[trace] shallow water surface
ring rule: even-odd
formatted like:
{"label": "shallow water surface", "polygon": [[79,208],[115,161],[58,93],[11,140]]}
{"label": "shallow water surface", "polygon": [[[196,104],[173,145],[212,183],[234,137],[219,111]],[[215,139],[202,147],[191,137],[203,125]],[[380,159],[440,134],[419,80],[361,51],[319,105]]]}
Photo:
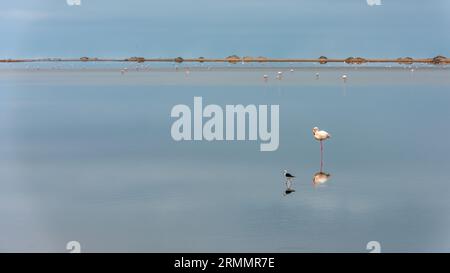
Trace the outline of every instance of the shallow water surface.
{"label": "shallow water surface", "polygon": [[[380,241],[383,251],[450,251],[450,202],[450,176],[447,169],[450,165],[450,145],[447,139],[450,132],[450,70],[422,68],[412,72],[408,69],[359,68],[299,68],[292,72],[283,67],[283,80],[275,80],[278,69],[243,69],[181,70],[129,71],[122,76],[118,70],[0,70],[0,251],[65,251],[67,241],[80,241],[83,251],[122,251],[181,252],[226,251],[239,252],[366,251],[367,241]],[[170,135],[172,107],[177,104],[193,105],[193,96],[202,96],[204,104],[257,104],[280,104],[280,146],[275,152],[259,152],[259,141],[174,141]],[[326,183],[314,187],[312,180],[320,167],[320,147],[310,131],[315,125],[332,133],[332,138],[324,143],[324,171],[331,175]],[[297,176],[292,185],[296,192],[285,195],[284,168]],[[342,73],[349,75],[346,84],[341,79]],[[264,83],[263,74],[270,76]]]}

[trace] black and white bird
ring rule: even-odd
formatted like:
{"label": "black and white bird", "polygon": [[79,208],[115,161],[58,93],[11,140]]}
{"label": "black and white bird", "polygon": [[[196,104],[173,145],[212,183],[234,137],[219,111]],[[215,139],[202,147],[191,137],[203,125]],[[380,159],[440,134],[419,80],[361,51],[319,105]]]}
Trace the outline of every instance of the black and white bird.
{"label": "black and white bird", "polygon": [[284,176],[286,179],[286,183],[285,181],[286,185],[287,189],[286,188],[285,194],[288,194],[294,192],[295,190],[291,188],[292,184],[292,179],[296,178],[295,177],[295,176],[291,174],[286,170],[284,170]]}
{"label": "black and white bird", "polygon": [[292,179],[296,177],[291,174],[286,170],[284,170],[284,175],[287,180],[291,180]]}
{"label": "black and white bird", "polygon": [[286,170],[284,170],[284,175],[286,179],[286,182],[290,184],[291,184],[291,180],[295,178],[295,176],[291,174]]}

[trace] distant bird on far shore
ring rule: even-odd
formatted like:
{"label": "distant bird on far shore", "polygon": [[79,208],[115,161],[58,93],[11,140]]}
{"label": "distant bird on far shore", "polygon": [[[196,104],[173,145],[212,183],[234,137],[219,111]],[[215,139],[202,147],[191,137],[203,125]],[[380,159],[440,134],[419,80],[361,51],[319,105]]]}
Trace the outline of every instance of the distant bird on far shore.
{"label": "distant bird on far shore", "polygon": [[278,73],[277,71],[276,79],[281,80],[282,78],[282,74],[283,74],[280,70]]}
{"label": "distant bird on far shore", "polygon": [[320,141],[321,155],[321,159],[320,172],[322,172],[323,166],[323,141],[324,141],[330,138],[331,136],[329,133],[323,130],[319,130],[319,128],[318,127],[314,127],[312,130],[314,138],[319,141]]}
{"label": "distant bird on far shore", "polygon": [[315,75],[316,80],[318,80],[320,76],[319,72],[318,74],[317,72]]}
{"label": "distant bird on far shore", "polygon": [[345,74],[341,76],[341,80],[342,79],[344,83],[346,82],[348,77],[347,76],[346,74]]}

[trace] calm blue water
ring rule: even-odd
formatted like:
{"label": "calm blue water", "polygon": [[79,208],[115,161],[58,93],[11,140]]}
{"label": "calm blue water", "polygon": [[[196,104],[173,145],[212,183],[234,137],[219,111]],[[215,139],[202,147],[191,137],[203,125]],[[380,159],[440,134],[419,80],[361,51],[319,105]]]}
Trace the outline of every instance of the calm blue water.
{"label": "calm blue water", "polygon": [[[450,251],[450,173],[450,144],[447,140],[450,133],[450,69],[418,69],[414,72],[404,69],[330,69],[302,68],[292,73],[285,69],[283,81],[275,80],[277,69],[191,71],[187,77],[183,71],[131,71],[122,76],[118,71],[52,71],[0,70],[0,251],[51,251],[64,252],[67,241],[80,241],[83,251],[105,251],[196,252],[209,251],[256,252],[349,251],[366,252],[366,243],[375,239],[381,243],[382,251]],[[259,142],[174,142],[170,134],[172,107],[177,104],[193,105],[193,96],[203,96],[203,104],[280,104],[280,146],[276,152],[259,152]],[[312,137],[311,129],[314,125],[327,130],[334,136],[325,143],[325,171],[332,175],[324,185],[314,187],[311,180],[320,167],[320,146]],[[296,192],[284,196],[283,168],[297,175],[293,185]],[[266,84],[262,79],[263,73],[271,77]],[[339,77],[348,74],[345,85]],[[320,80],[315,79],[315,72],[320,72]]]}

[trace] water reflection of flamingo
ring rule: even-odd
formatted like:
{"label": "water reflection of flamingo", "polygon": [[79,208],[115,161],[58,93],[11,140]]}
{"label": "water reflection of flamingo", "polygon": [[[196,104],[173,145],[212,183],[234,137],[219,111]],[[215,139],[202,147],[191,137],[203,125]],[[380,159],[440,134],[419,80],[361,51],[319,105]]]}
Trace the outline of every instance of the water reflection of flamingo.
{"label": "water reflection of flamingo", "polygon": [[321,155],[321,159],[320,172],[322,172],[323,168],[323,141],[329,139],[331,136],[328,132],[321,130],[320,131],[318,127],[314,127],[312,130],[314,138],[319,141],[320,141]]}
{"label": "water reflection of flamingo", "polygon": [[326,173],[321,171],[316,173],[315,173],[313,177],[313,184],[314,186],[326,183],[330,177],[331,175],[328,173]]}

